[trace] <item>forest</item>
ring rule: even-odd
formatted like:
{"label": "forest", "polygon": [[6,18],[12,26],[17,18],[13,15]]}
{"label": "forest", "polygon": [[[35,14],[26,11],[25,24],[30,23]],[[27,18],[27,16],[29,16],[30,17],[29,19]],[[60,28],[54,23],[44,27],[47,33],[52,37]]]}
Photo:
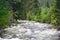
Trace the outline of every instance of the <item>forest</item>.
{"label": "forest", "polygon": [[0,40],[60,40],[60,0],[0,0]]}
{"label": "forest", "polygon": [[12,23],[18,23],[17,20],[31,20],[36,21],[41,23],[45,23],[52,24],[56,26],[57,26],[58,30],[60,27],[60,0],[0,0],[0,30],[5,28],[10,27],[8,26]]}

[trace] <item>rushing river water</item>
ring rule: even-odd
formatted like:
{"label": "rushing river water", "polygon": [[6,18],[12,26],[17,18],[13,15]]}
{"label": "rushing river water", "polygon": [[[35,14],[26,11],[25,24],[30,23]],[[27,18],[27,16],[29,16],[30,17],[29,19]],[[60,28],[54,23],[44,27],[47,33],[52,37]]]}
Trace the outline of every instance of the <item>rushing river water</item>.
{"label": "rushing river water", "polygon": [[3,38],[0,37],[0,40],[59,40],[60,31],[58,31],[54,28],[56,27],[48,24],[35,22],[36,21],[29,21],[21,20],[18,22],[21,22],[21,24],[17,24],[16,26],[12,26],[9,28],[4,29],[6,32],[2,34],[2,36]]}

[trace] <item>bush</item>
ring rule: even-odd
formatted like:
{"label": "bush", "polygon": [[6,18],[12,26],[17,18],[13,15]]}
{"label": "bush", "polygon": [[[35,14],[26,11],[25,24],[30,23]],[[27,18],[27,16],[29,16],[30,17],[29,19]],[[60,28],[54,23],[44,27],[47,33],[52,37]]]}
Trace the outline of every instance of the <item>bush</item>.
{"label": "bush", "polygon": [[47,7],[40,9],[42,10],[40,15],[41,19],[41,23],[42,22],[46,23],[48,20],[48,8]]}
{"label": "bush", "polygon": [[40,9],[35,9],[31,11],[30,10],[27,14],[27,18],[25,19],[29,20],[40,21],[40,17],[41,9],[39,8]]}

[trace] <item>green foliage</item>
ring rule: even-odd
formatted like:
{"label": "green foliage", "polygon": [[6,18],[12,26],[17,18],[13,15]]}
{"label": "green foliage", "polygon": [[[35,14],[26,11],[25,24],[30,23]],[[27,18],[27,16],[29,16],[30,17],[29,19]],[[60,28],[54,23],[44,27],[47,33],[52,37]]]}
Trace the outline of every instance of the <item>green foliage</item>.
{"label": "green foliage", "polygon": [[48,12],[49,16],[48,14],[50,20],[50,24],[56,24],[56,20],[55,11],[55,6],[51,6]]}
{"label": "green foliage", "polygon": [[49,20],[46,19],[48,19],[48,15],[47,14],[48,10],[47,6],[46,8],[42,8],[41,15],[40,14],[41,20],[41,22],[45,22]]}
{"label": "green foliage", "polygon": [[0,11],[0,29],[7,27],[5,26],[8,25],[9,21],[9,13],[7,12],[9,12],[6,6],[6,3],[2,0],[0,0],[0,6],[1,4]]}
{"label": "green foliage", "polygon": [[55,0],[55,6],[56,8],[55,13],[57,21],[57,25],[60,26],[60,5],[59,7],[60,3],[60,0]]}
{"label": "green foliage", "polygon": [[[10,7],[13,12],[13,15],[14,19],[17,19],[15,20],[19,19],[28,20],[32,20],[41,22],[46,23],[57,25],[60,25],[60,5],[59,7],[60,3],[60,0],[52,0],[50,1],[55,1],[53,3],[51,2],[52,3],[48,2],[49,0],[46,0],[44,4],[46,5],[43,5],[43,2],[41,2],[43,6],[39,6],[41,5],[38,0],[8,0],[9,8],[8,5],[6,8],[6,5],[4,1],[0,0],[0,6],[1,4],[0,11],[0,19],[2,23],[0,23],[1,25],[6,25],[8,22],[9,21],[5,19],[8,19],[8,15],[11,15],[7,12],[9,12],[7,9],[8,6],[8,10]],[[41,1],[42,1],[43,0],[41,0]],[[3,13],[4,13],[4,14],[3,15]],[[3,20],[3,21],[2,22],[2,20]],[[4,21],[4,24],[3,23]]]}
{"label": "green foliage", "polygon": [[41,9],[39,8],[40,9],[35,9],[31,11],[30,10],[27,14],[27,18],[25,19],[29,20],[40,21],[40,15]]}

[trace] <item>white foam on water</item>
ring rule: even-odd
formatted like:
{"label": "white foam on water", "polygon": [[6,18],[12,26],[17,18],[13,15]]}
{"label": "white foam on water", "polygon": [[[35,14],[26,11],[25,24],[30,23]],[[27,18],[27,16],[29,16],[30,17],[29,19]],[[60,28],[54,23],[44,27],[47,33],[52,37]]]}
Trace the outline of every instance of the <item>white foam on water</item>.
{"label": "white foam on water", "polygon": [[60,31],[56,31],[58,30],[54,29],[54,26],[50,25],[51,24],[40,23],[32,21],[24,21],[20,20],[22,21],[18,21],[23,23],[16,25],[18,26],[13,26],[10,28],[6,28],[5,31],[6,31],[3,35],[2,33],[3,38],[0,38],[0,40],[58,40],[59,37],[58,36],[60,35]]}

